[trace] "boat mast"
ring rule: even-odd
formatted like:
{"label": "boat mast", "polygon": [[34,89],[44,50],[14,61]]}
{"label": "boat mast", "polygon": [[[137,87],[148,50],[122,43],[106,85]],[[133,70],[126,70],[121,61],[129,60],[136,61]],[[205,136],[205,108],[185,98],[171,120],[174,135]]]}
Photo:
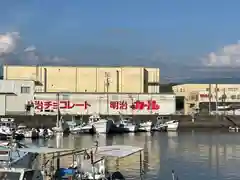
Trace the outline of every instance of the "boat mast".
{"label": "boat mast", "polygon": [[107,93],[107,113],[109,116],[109,89],[110,81],[109,83],[110,73],[109,72],[105,72],[105,76],[106,80],[105,84]]}
{"label": "boat mast", "polygon": [[57,127],[60,127],[60,122],[61,124],[60,119],[60,105],[59,107],[60,99],[59,101],[60,97],[59,99],[60,94],[58,92],[57,94]]}

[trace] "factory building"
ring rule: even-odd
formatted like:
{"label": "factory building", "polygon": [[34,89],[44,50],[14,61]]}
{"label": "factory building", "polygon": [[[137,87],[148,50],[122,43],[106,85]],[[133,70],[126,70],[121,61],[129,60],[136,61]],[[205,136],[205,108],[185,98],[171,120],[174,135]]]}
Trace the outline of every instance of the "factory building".
{"label": "factory building", "polygon": [[[210,111],[211,110],[216,111],[217,109],[221,109],[224,104],[226,105],[240,104],[240,84],[181,84],[172,87],[174,93],[175,93],[176,97],[182,97],[184,102],[184,114],[191,114],[195,112],[196,112],[196,110],[204,111],[208,111],[209,107],[209,100],[211,105]],[[209,98],[209,94],[210,96],[212,98]],[[216,105],[216,101],[217,103],[217,108]]]}
{"label": "factory building", "polygon": [[71,92],[108,93],[159,93],[160,85],[160,72],[159,68],[131,67],[78,67],[56,66],[26,66],[4,65],[4,69],[3,78],[6,80],[12,80],[16,79],[25,80],[32,80],[36,82],[37,89],[35,90],[38,92]]}
{"label": "factory building", "polygon": [[34,98],[35,84],[35,82],[30,80],[0,80],[0,114],[1,116],[6,115],[26,115],[24,114],[33,115],[34,113],[34,108],[31,108],[35,105],[30,102],[33,102]]}

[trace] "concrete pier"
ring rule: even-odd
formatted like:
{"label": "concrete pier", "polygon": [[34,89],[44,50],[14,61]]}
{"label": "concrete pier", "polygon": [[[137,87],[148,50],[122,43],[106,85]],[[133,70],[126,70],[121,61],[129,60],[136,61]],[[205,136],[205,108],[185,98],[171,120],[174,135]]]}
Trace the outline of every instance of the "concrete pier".
{"label": "concrete pier", "polygon": [[[193,116],[181,115],[172,115],[170,118],[173,120],[179,120],[180,122],[179,128],[181,129],[192,128],[227,128],[230,126],[240,126],[240,116],[219,116],[211,115],[213,116],[205,115],[201,115],[195,116],[194,121],[192,117]],[[13,116],[0,116],[7,118],[7,117],[12,118],[14,118],[16,123],[19,124],[24,124],[29,127],[42,127],[42,126],[51,128],[55,126],[57,117],[55,116],[49,116],[37,115],[33,116],[15,115]],[[157,117],[156,115],[137,115],[132,117],[136,122],[142,121],[146,121],[150,120],[154,122],[155,124]],[[70,116],[64,116],[64,120],[67,120],[69,121],[73,118]],[[119,116],[115,115],[117,116],[111,116],[116,122],[119,118]],[[84,121],[87,121],[88,117],[87,115],[82,117]]]}

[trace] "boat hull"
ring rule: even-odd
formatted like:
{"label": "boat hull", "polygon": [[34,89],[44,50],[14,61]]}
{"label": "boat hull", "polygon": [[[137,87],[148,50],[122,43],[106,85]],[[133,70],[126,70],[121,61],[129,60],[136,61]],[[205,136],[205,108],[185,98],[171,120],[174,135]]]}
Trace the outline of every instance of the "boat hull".
{"label": "boat hull", "polygon": [[128,125],[124,127],[124,131],[127,132],[136,132],[138,128],[137,127],[136,125]]}
{"label": "boat hull", "polygon": [[101,134],[108,134],[110,131],[113,125],[113,121],[111,120],[106,120],[102,119],[98,121],[93,123],[93,127],[95,132]]}
{"label": "boat hull", "polygon": [[94,129],[92,125],[85,125],[87,126],[76,127],[70,130],[71,133],[74,134],[86,133],[89,134],[87,133],[92,134],[94,133]]}
{"label": "boat hull", "polygon": [[178,129],[179,123],[180,122],[178,122],[174,123],[168,124],[167,129],[167,131],[176,131]]}
{"label": "boat hull", "polygon": [[150,132],[152,129],[152,122],[147,122],[145,123],[140,123],[140,125],[138,130],[141,131],[146,132]]}

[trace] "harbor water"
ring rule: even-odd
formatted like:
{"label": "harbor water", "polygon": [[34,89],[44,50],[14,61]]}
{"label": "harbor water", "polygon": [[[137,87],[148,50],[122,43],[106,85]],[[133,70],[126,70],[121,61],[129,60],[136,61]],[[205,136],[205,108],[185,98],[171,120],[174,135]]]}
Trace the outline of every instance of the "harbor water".
{"label": "harbor water", "polygon": [[[190,179],[199,180],[205,179],[212,180],[235,180],[240,179],[240,173],[239,169],[240,165],[240,133],[216,132],[197,132],[192,131],[190,132],[175,132],[161,133],[157,132],[153,133],[137,133],[133,134],[109,135],[108,136],[102,135],[98,137],[90,135],[69,136],[58,139],[59,140],[53,139],[47,141],[39,140],[35,142],[31,142],[31,140],[24,140],[26,144],[36,143],[42,146],[56,146],[66,148],[83,148],[91,147],[96,139],[99,141],[99,145],[113,145],[117,144],[122,145],[126,145],[139,146],[144,148],[143,158],[144,160],[143,168],[145,173],[142,179],[151,180],[155,179],[162,180],[172,179],[172,170],[174,170],[179,179],[190,180]],[[139,180],[139,155],[133,155],[120,161],[119,169],[128,179]]]}

